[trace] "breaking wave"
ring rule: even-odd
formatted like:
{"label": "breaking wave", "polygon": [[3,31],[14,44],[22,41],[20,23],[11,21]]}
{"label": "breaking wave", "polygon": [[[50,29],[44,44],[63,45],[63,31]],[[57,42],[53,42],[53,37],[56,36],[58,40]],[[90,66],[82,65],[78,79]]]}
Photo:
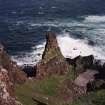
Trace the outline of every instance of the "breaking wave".
{"label": "breaking wave", "polygon": [[30,64],[34,64],[35,65],[41,60],[42,56],[45,46],[45,42],[42,43],[42,44],[32,47],[32,51],[28,52],[22,52],[16,55],[17,56],[12,56],[12,59],[16,62],[17,62],[18,65]]}
{"label": "breaking wave", "polygon": [[[36,22],[31,22],[26,25],[25,23],[25,27],[26,26],[30,29],[36,30],[35,29],[36,26],[37,28],[37,29],[41,27],[55,27],[56,30],[59,30],[59,28],[61,32],[57,36],[58,43],[62,53],[64,56],[65,57],[74,58],[80,55],[82,56],[95,55],[93,56],[97,59],[100,59],[105,61],[105,39],[105,16],[94,16],[90,15],[88,16],[83,16],[83,20],[82,21],[77,19],[78,20],[70,19],[59,20],[51,21]],[[22,52],[16,55],[17,56],[12,56],[13,60],[17,62],[19,65],[28,64],[35,64],[41,60],[43,51],[44,51],[45,45],[46,42],[44,42],[40,44],[31,48],[33,49],[29,52]],[[89,44],[89,41],[92,41],[91,44]],[[21,22],[17,24],[17,25],[21,24]],[[82,37],[82,38],[79,37],[83,36]],[[56,31],[55,32],[56,34]]]}
{"label": "breaking wave", "polygon": [[96,16],[93,15],[85,17],[85,22],[95,22],[93,23],[105,22],[105,16]]}
{"label": "breaking wave", "polygon": [[92,46],[88,44],[88,40],[84,40],[71,38],[69,33],[64,33],[63,35],[59,35],[57,38],[59,46],[64,57],[67,58],[74,58],[80,55],[82,56],[95,55],[93,56],[97,59],[105,60],[105,54],[102,54],[102,49],[100,47],[96,46]]}
{"label": "breaking wave", "polygon": [[[88,40],[87,39],[81,40],[83,39],[75,39],[71,37],[69,33],[66,32],[62,34],[57,36],[58,45],[59,45],[62,55],[66,58],[72,58],[72,59],[80,55],[83,56],[94,55],[95,59],[102,59],[100,60],[105,61],[105,54],[101,53],[103,52],[101,48],[97,46],[92,46],[88,44]],[[36,64],[41,60],[43,52],[45,48],[45,42],[41,44],[31,48],[33,49],[32,52],[28,53],[18,54],[18,56],[13,56],[13,60],[17,62],[18,65],[31,64]]]}

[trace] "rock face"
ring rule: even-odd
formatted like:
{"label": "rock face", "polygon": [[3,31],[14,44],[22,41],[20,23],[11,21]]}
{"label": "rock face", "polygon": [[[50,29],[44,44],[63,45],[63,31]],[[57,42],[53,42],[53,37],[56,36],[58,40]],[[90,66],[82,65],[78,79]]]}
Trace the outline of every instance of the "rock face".
{"label": "rock face", "polygon": [[[59,88],[58,93],[56,96],[56,99],[59,98],[57,99],[61,98],[61,99],[66,101],[70,100],[74,100],[78,98],[82,95],[87,93],[89,91],[97,89],[104,88],[105,90],[105,66],[99,65],[101,64],[97,61],[95,62],[93,55],[87,56],[85,57],[79,56],[73,59],[68,59],[70,58],[65,59],[62,55],[58,46],[57,40],[55,35],[51,33],[47,33],[46,37],[47,41],[45,48],[45,50],[42,57],[42,61],[39,63],[38,64],[36,70],[37,70],[36,75],[38,78],[42,78],[46,76],[58,75],[62,75],[64,76],[64,80],[62,84],[62,87]],[[40,102],[45,103],[45,105],[47,105],[47,103],[43,101],[37,100],[38,99],[34,97],[34,100],[36,100]],[[50,101],[50,97],[49,100],[47,101]]]}
{"label": "rock face", "polygon": [[98,74],[98,71],[92,70],[87,70],[87,71],[82,73],[75,79],[74,83],[79,86],[82,87],[87,87],[87,85],[90,81],[91,82],[95,80],[95,76],[93,75]]}
{"label": "rock face", "polygon": [[0,105],[22,105],[21,103],[16,100],[14,92],[14,85],[17,84],[21,84],[25,82],[27,78],[26,77],[26,76],[17,65],[16,63],[12,61],[4,50],[4,48],[1,44],[0,47]]}
{"label": "rock face", "polygon": [[1,45],[0,50],[0,65],[2,65],[4,69],[5,68],[8,72],[8,74],[10,79],[12,83],[19,83],[20,84],[25,82],[26,78],[25,72],[24,74],[21,69],[18,67],[16,63],[12,61],[8,55],[4,50],[3,46],[1,44],[0,47]]}
{"label": "rock face", "polygon": [[104,65],[101,65],[100,61],[94,59],[94,58],[91,54],[90,56],[86,56],[86,57],[79,56],[74,59],[70,59],[68,58],[66,59],[68,63],[73,65],[75,66],[76,78],[74,82],[75,84],[81,87],[83,87],[87,90],[85,91],[89,91],[97,89],[101,89],[101,88],[105,89],[105,69]]}
{"label": "rock face", "polygon": [[23,105],[21,103],[17,101],[14,95],[13,83],[11,82],[9,76],[8,75],[8,71],[1,66],[0,67],[0,105]]}
{"label": "rock face", "polygon": [[[88,70],[86,70],[92,63],[93,65],[93,56],[83,58],[79,56],[80,57],[75,58],[75,59],[70,61],[69,59],[67,60],[64,58],[60,51],[60,48],[58,46],[57,40],[55,35],[51,33],[47,33],[46,37],[47,41],[45,48],[45,50],[42,56],[42,60],[41,62],[37,64],[36,73],[36,78],[38,78],[42,79],[47,76],[57,75],[60,76],[62,75],[64,78],[64,80],[61,87],[58,90],[56,97],[57,99],[61,98],[60,99],[65,101],[72,100],[76,99],[87,92],[87,85],[91,80],[93,83],[94,79],[94,76],[97,72],[94,71],[92,72]],[[34,100],[36,100],[40,102],[45,103],[47,105],[46,101],[40,100],[34,97]],[[48,99],[49,102],[51,105],[50,101],[51,101],[49,97]],[[87,78],[84,77],[86,74]],[[80,82],[83,81],[83,83]],[[54,104],[53,101],[52,103]],[[55,98],[54,96],[53,98]]]}
{"label": "rock face", "polygon": [[66,57],[66,61],[70,64],[75,66],[76,72],[77,73],[79,74],[83,72],[88,68],[88,69],[93,68],[93,65],[94,59],[93,55],[89,55],[91,56],[84,56],[86,57],[79,56],[73,59],[67,58]]}
{"label": "rock face", "polygon": [[46,42],[45,50],[42,56],[42,60],[37,66],[37,71],[36,75],[40,78],[48,75],[58,74],[59,75],[63,75],[67,73],[69,69],[69,65],[68,64],[65,60],[61,53],[59,48],[58,45],[56,37],[53,33],[48,32],[46,35],[47,43]]}

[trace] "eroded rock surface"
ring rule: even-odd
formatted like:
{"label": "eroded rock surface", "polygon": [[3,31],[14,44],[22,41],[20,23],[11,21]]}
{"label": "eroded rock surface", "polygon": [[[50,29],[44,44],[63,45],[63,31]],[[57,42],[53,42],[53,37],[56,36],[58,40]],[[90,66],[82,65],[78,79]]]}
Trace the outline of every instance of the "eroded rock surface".
{"label": "eroded rock surface", "polygon": [[0,45],[0,65],[2,65],[4,69],[5,68],[8,72],[9,77],[11,81],[11,82],[16,83],[20,83],[18,84],[24,83],[27,78],[26,77],[25,73],[21,71],[23,70],[19,69],[21,68],[17,66],[16,62],[13,62],[6,52],[5,53],[4,49],[2,45]]}
{"label": "eroded rock surface", "polygon": [[4,48],[1,44],[0,47],[0,105],[23,105],[18,101],[17,100],[15,96],[14,87],[15,84],[23,84],[26,80],[27,79],[26,76],[17,65],[16,63],[12,61],[8,55],[4,50]]}
{"label": "eroded rock surface", "polygon": [[79,86],[82,87],[87,87],[87,85],[90,81],[91,82],[95,80],[95,74],[98,74],[98,71],[92,70],[85,70],[87,71],[82,73],[75,79],[74,83]]}
{"label": "eroded rock surface", "polygon": [[84,85],[84,86],[86,89],[86,91],[89,91],[97,89],[105,89],[105,66],[104,66],[105,64],[101,64],[101,61],[99,60],[95,60],[93,56],[91,54],[90,56],[86,56],[86,57],[79,56],[74,59],[70,59],[68,58],[66,59],[68,63],[74,65],[75,69],[74,67],[76,74],[75,83],[79,85]]}
{"label": "eroded rock surface", "polygon": [[55,35],[49,32],[48,32],[46,36],[47,42],[45,48],[45,50],[42,56],[42,60],[39,64],[38,62],[37,69],[37,74],[36,74],[39,78],[49,75],[57,74],[58,75],[62,75],[67,74],[68,70],[69,70],[69,66],[67,62],[66,62],[64,57],[63,56],[60,51],[60,48],[58,46],[57,40]]}
{"label": "eroded rock surface", "polygon": [[[45,77],[51,75],[49,76],[56,75],[61,75],[65,76],[64,79],[63,84],[62,82],[62,87],[60,87],[56,96],[56,102],[60,99],[64,101],[69,101],[77,99],[83,95],[83,94],[87,94],[88,91],[93,91],[97,89],[97,88],[100,89],[101,87],[105,89],[105,76],[104,78],[105,71],[105,67],[104,65],[100,65],[100,63],[94,59],[93,55],[87,56],[85,57],[79,56],[73,59],[71,59],[67,58],[65,61],[65,59],[62,55],[58,46],[57,40],[55,35],[51,33],[47,33],[46,37],[47,41],[45,48],[45,50],[42,57],[42,61],[37,65],[37,70],[36,74],[38,78],[40,78]],[[34,100],[36,99],[36,100],[45,104],[51,105],[42,100],[39,100],[36,98],[34,96]],[[51,102],[50,98],[48,98],[48,102]],[[51,98],[55,100],[54,97],[51,97]],[[40,99],[40,95],[39,98]]]}
{"label": "eroded rock surface", "polygon": [[13,84],[10,80],[9,76],[8,75],[8,71],[1,66],[0,67],[0,105],[23,105],[18,101],[17,101],[14,95],[14,91]]}

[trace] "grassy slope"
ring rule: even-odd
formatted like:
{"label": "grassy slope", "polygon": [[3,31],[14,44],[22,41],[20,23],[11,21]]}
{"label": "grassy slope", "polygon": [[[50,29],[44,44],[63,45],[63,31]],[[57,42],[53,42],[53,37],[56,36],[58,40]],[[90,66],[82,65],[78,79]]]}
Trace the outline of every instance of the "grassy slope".
{"label": "grassy slope", "polygon": [[30,80],[28,81],[24,84],[20,86],[15,86],[15,92],[17,97],[23,104],[24,105],[35,105],[35,103],[32,99],[32,94],[36,92],[37,92],[50,96],[55,96],[57,93],[57,89],[62,86],[62,85],[64,78],[63,76],[50,76],[52,77],[47,77],[40,81],[34,81]]}
{"label": "grassy slope", "polygon": [[63,104],[64,105],[105,105],[105,90],[99,90],[97,91],[91,92],[86,95],[85,95],[81,97],[79,98],[81,99],[76,100],[76,101]]}
{"label": "grassy slope", "polygon": [[[22,101],[23,105],[37,105],[32,99],[32,95],[33,95],[37,92],[45,95],[50,96],[56,97],[57,93],[59,89],[59,88],[63,86],[63,81],[66,79],[74,80],[76,76],[75,71],[73,66],[70,66],[70,70],[67,75],[68,76],[55,76],[57,75],[45,77],[43,80],[33,80],[35,81],[29,80],[24,84],[20,86],[15,86],[15,92],[17,97],[20,101],[21,103]],[[92,92],[85,96],[84,96],[77,100],[71,103],[71,102],[63,104],[66,105],[105,105],[105,90],[100,90],[98,91]],[[57,56],[58,56],[58,57],[62,55],[59,54],[59,50],[57,49],[57,55],[56,54],[54,51],[53,54],[53,55]],[[45,59],[44,59],[46,62],[49,61],[48,56],[45,56]],[[47,54],[48,55],[52,57],[50,58],[53,58],[52,54],[53,53],[49,54],[51,53]],[[62,105],[61,103],[60,105]]]}
{"label": "grassy slope", "polygon": [[[47,77],[42,80],[38,81],[34,81],[30,80],[28,81],[24,84],[20,86],[15,86],[15,91],[16,95],[20,102],[21,101],[23,104],[24,105],[37,105],[32,99],[32,95],[36,92],[44,94],[48,96],[56,96],[57,94],[57,90],[61,87],[63,82],[65,79],[65,77],[63,76],[49,76],[51,77]],[[83,96],[79,99],[71,103],[72,102],[69,102],[62,105],[105,105],[105,90],[99,90],[97,91],[88,93],[87,95]]]}

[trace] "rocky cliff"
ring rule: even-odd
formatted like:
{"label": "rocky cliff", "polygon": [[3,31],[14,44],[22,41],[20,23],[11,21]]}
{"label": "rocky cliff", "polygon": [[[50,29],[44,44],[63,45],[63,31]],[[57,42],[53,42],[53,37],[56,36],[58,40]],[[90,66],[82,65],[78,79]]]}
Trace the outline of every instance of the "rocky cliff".
{"label": "rocky cliff", "polygon": [[48,32],[46,35],[46,38],[47,42],[45,48],[45,50],[42,56],[42,60],[41,62],[37,64],[37,71],[36,75],[40,78],[45,76],[50,75],[56,74],[61,75],[67,74],[68,70],[69,70],[69,66],[67,62],[66,62],[64,57],[63,56],[60,51],[60,48],[58,46],[57,40],[55,35],[52,33]]}
{"label": "rocky cliff", "polygon": [[13,62],[6,52],[5,53],[4,48],[1,44],[0,46],[0,65],[4,66],[2,67],[5,68],[8,72],[9,77],[11,81],[11,82],[16,83],[20,83],[20,84],[25,82],[26,78],[25,72],[24,74],[21,69],[19,69],[21,68],[17,66],[16,62]]}
{"label": "rocky cliff", "polygon": [[[63,57],[58,46],[57,40],[55,35],[54,34],[49,32],[46,36],[47,42],[45,48],[45,50],[42,57],[42,61],[37,65],[37,69],[36,77],[40,78],[49,76],[58,75],[58,78],[61,74],[63,77],[63,81],[57,92],[56,99],[55,98],[56,102],[55,103],[53,102],[54,105],[57,101],[58,98],[58,100],[60,99],[66,101],[74,100],[77,99],[83,95],[88,93],[89,91],[93,91],[97,89],[104,89],[105,84],[105,80],[103,76],[102,75],[102,71],[104,76],[105,72],[104,64],[103,66],[98,63],[100,61],[95,61],[94,57],[92,55],[84,57],[79,56],[73,59],[68,58],[66,59]],[[46,102],[46,98],[45,101],[38,100],[38,98],[37,96],[34,96],[34,100],[36,100],[36,98],[38,102]],[[48,98],[47,102],[51,104],[50,102],[51,102],[50,98]],[[41,96],[39,94],[39,100]],[[48,104],[46,103],[45,103],[46,105]],[[42,100],[44,100],[43,98]]]}
{"label": "rocky cliff", "polygon": [[[99,61],[94,59],[92,55],[84,57],[80,56],[77,57],[73,59],[68,58],[64,58],[61,52],[57,42],[56,35],[50,32],[49,31],[46,35],[46,44],[44,52],[42,56],[42,60],[35,66],[30,66],[25,68],[24,71],[27,69],[28,71],[33,70],[28,73],[32,73],[33,78],[29,79],[25,82],[26,78],[26,76],[17,65],[17,64],[12,61],[9,57],[4,50],[4,49],[1,45],[0,50],[0,100],[1,105],[21,105],[16,99],[14,94],[14,90],[18,99],[24,104],[22,105],[74,105],[78,105],[78,103],[79,102],[82,96],[83,98],[82,102],[79,105],[101,105],[99,104],[101,103],[96,101],[103,100],[101,101],[102,105],[104,105],[105,102],[103,97],[105,96],[104,91],[105,93],[105,64],[101,65]],[[17,86],[16,85],[15,90],[13,84],[22,84]],[[78,99],[77,104],[73,104],[71,102],[76,102]],[[94,100],[93,97],[97,97]]]}
{"label": "rocky cliff", "polygon": [[15,96],[14,93],[13,83],[11,82],[8,74],[8,70],[7,70],[1,66],[0,67],[0,105],[23,105],[18,101],[17,101]]}
{"label": "rocky cliff", "polygon": [[0,105],[23,105],[18,101],[17,101],[15,96],[14,89],[14,85],[17,84],[21,84],[25,82],[27,78],[26,77],[26,76],[17,65],[16,63],[12,61],[8,55],[4,50],[4,48],[1,44],[0,47]]}

